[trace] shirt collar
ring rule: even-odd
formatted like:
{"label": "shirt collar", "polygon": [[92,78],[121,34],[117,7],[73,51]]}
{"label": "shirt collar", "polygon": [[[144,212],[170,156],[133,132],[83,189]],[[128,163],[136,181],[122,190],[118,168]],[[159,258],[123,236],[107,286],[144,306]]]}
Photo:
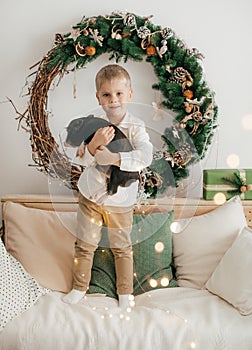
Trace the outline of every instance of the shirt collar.
{"label": "shirt collar", "polygon": [[[121,122],[116,126],[120,128],[128,129],[130,124],[130,113],[127,111],[124,117]],[[102,118],[107,119],[105,120],[109,121],[108,117],[105,115],[103,115]]]}
{"label": "shirt collar", "polygon": [[118,127],[128,129],[130,124],[130,113],[127,111],[123,119],[122,120],[118,125]]}

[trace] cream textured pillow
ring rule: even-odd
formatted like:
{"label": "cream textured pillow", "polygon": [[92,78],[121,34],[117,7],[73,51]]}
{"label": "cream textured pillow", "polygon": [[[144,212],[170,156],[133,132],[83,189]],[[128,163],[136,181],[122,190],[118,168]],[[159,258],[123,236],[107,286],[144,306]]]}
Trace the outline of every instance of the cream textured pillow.
{"label": "cream textured pillow", "polygon": [[5,246],[0,238],[0,310],[0,333],[6,325],[13,319],[31,307],[38,301],[40,297],[50,292],[50,290],[42,287],[29,275],[18,261],[6,251]]}
{"label": "cream textured pillow", "polygon": [[181,227],[181,231],[177,233],[173,233],[173,251],[174,263],[176,271],[177,282],[180,287],[189,287],[199,289],[203,288],[207,280],[208,280],[225,253],[230,247],[241,229],[247,224],[240,198],[235,196],[223,205],[208,213],[199,216],[195,216],[189,219],[180,219],[177,225]]}
{"label": "cream textured pillow", "polygon": [[3,215],[5,224],[5,242],[6,250],[18,260],[24,267],[29,274],[42,286],[55,290],[63,292],[67,292],[71,289],[72,283],[72,268],[73,260],[76,225],[77,220],[75,212],[58,212],[31,208],[12,202],[5,202]]}
{"label": "cream textured pillow", "polygon": [[228,250],[221,260],[219,264],[206,284],[206,288],[211,292],[226,300],[236,308],[237,308],[242,315],[248,315],[252,313],[252,230],[245,226],[242,231]]}

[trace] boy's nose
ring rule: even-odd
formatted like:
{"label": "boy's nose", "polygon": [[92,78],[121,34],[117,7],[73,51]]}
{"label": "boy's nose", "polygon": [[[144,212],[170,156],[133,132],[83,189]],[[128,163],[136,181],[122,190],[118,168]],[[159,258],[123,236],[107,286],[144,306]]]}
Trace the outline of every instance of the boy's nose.
{"label": "boy's nose", "polygon": [[118,102],[118,99],[116,95],[111,95],[111,99],[110,103],[114,103]]}

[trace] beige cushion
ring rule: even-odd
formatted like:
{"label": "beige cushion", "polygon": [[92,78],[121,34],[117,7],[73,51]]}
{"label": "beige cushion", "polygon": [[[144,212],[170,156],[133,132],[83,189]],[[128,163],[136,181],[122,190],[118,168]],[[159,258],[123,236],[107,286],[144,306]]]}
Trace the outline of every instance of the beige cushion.
{"label": "beige cushion", "polygon": [[225,253],[230,247],[240,231],[246,224],[246,220],[240,198],[235,196],[223,205],[208,213],[188,219],[182,219],[178,221],[177,227],[180,227],[177,233],[173,233],[173,254],[177,280],[178,285],[182,287],[189,287],[201,289],[209,278]]}
{"label": "beige cushion", "polygon": [[211,292],[221,297],[237,308],[242,315],[248,315],[252,313],[252,230],[247,227],[245,227],[229,249],[228,249],[210,278],[206,284],[206,288]]}
{"label": "beige cushion", "polygon": [[9,202],[4,203],[4,210],[3,215],[5,223],[5,243],[7,251],[15,257],[24,267],[29,274],[42,286],[58,291],[67,292],[71,289],[72,279],[72,270],[76,225],[76,213],[68,212],[59,212],[35,209],[26,207],[20,204]]}

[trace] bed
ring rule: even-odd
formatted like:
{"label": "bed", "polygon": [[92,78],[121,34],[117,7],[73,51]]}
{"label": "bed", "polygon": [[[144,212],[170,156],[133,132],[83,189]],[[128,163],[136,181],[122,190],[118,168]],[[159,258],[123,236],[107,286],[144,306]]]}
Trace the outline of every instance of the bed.
{"label": "bed", "polygon": [[92,350],[96,349],[123,350],[152,349],[167,350],[201,349],[208,350],[236,349],[247,350],[252,349],[252,218],[252,201],[242,201],[237,195],[220,206],[211,201],[180,198],[151,201],[135,208],[133,231],[135,308],[124,310],[119,308],[115,293],[113,262],[105,238],[95,257],[90,288],[86,298],[76,305],[70,305],[63,302],[61,297],[71,289],[71,270],[78,198],[74,196],[16,195],[7,195],[2,198],[3,231],[1,245],[1,275],[0,280],[1,298],[0,309],[1,313],[0,350],[70,350]]}

